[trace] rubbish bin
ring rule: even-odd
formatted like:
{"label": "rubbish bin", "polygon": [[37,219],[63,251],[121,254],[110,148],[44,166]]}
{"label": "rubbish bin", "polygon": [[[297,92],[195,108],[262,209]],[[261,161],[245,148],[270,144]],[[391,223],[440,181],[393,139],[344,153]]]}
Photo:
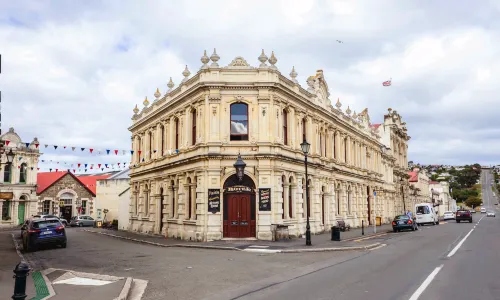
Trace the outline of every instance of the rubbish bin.
{"label": "rubbish bin", "polygon": [[376,226],[381,226],[381,217],[376,217]]}
{"label": "rubbish bin", "polygon": [[331,228],[331,240],[334,241],[340,241],[340,227],[334,226],[332,227]]}

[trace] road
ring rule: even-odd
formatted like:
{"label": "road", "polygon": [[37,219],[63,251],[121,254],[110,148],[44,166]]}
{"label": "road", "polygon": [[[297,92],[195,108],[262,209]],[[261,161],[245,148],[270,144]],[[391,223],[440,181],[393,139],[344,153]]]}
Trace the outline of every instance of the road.
{"label": "road", "polygon": [[[373,239],[373,242],[381,242],[384,246],[371,251],[281,254],[250,253],[234,251],[156,247],[89,233],[76,228],[67,229],[70,242],[67,249],[44,250],[24,255],[36,269],[57,268],[147,280],[148,284],[142,299],[154,300],[159,299],[287,299],[382,299],[386,300],[399,299],[413,300],[420,299],[500,299],[500,218],[486,218],[484,214],[473,214],[474,223],[463,223],[447,222],[438,226],[425,226],[417,232],[392,233]],[[497,209],[490,185],[490,175],[483,173],[483,194],[485,207]]]}

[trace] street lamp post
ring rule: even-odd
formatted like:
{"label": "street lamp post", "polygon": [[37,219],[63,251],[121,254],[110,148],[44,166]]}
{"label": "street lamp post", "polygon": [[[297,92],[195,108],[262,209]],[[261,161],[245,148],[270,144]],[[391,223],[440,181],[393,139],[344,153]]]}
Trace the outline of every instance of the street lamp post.
{"label": "street lamp post", "polygon": [[301,142],[301,148],[304,154],[305,171],[306,193],[306,206],[307,204],[306,213],[307,216],[306,221],[306,246],[312,246],[311,239],[310,225],[309,218],[310,205],[309,202],[309,192],[308,177],[308,173],[307,164],[308,166],[307,157],[310,148],[310,144],[306,141],[305,136],[302,144]]}

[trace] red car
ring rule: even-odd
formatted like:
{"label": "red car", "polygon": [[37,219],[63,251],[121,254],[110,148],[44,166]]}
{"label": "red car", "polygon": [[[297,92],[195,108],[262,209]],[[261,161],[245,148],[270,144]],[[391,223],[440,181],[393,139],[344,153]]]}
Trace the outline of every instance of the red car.
{"label": "red car", "polygon": [[456,212],[456,216],[455,218],[457,223],[459,223],[462,221],[469,221],[469,223],[472,223],[472,215],[470,211],[466,210],[459,210]]}

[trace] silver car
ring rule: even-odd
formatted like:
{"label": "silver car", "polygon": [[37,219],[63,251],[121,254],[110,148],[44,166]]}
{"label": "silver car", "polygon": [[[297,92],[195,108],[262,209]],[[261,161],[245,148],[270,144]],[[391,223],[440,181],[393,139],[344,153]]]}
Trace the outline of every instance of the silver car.
{"label": "silver car", "polygon": [[70,225],[71,227],[76,226],[82,227],[87,226],[94,226],[95,222],[95,221],[92,217],[84,215],[80,215],[82,216],[75,216],[71,218]]}
{"label": "silver car", "polygon": [[494,211],[488,211],[486,216],[489,217],[496,217],[496,215]]}

